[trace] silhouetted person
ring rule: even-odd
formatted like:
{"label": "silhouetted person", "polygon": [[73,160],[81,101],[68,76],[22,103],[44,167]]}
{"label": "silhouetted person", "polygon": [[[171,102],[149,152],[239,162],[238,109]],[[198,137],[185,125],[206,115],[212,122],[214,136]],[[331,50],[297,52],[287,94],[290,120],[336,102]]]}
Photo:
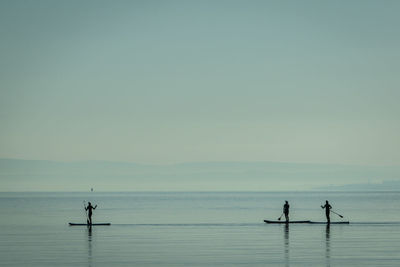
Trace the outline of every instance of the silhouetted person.
{"label": "silhouetted person", "polygon": [[285,216],[286,222],[289,222],[289,207],[290,207],[287,200],[286,202],[285,200],[285,203],[283,207],[283,212]]}
{"label": "silhouetted person", "polygon": [[325,212],[327,220],[328,225],[330,222],[330,211],[332,208],[332,207],[329,203],[327,199],[326,202],[324,206],[321,206],[322,210],[323,209],[325,208]]}
{"label": "silhouetted person", "polygon": [[96,209],[97,205],[94,208],[91,203],[92,202],[88,202],[88,206],[86,207],[85,208],[86,211],[88,211],[88,218],[89,220],[88,222],[91,226],[92,222],[92,210]]}

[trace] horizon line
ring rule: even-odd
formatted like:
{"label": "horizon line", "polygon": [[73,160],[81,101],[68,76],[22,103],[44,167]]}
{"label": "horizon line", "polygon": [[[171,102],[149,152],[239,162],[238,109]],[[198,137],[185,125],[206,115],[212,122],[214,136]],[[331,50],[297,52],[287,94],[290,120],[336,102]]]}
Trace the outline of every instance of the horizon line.
{"label": "horizon line", "polygon": [[150,163],[131,161],[107,160],[86,159],[84,160],[63,160],[41,159],[32,159],[16,158],[0,157],[0,160],[30,161],[37,161],[59,163],[83,163],[87,162],[108,163],[115,163],[134,164],[146,166],[169,166],[189,164],[203,163],[207,163],[211,164],[216,163],[263,163],[286,164],[313,165],[319,165],[321,166],[326,165],[345,166],[368,167],[400,167],[400,163],[396,165],[395,164],[389,165],[362,164],[350,163],[332,163],[310,162],[282,161],[262,160],[256,160],[252,161],[246,160],[244,161],[234,160],[202,161],[183,161],[172,163]]}

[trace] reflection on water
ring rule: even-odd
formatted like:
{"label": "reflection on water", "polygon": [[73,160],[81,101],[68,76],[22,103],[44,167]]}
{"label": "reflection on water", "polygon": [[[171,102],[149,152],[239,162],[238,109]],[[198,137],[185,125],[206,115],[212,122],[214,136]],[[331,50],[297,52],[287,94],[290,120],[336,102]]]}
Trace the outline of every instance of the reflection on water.
{"label": "reflection on water", "polygon": [[88,236],[88,266],[91,267],[92,265],[92,228],[90,225],[88,228],[87,226]]}
{"label": "reflection on water", "polygon": [[289,224],[285,224],[284,231],[284,252],[285,262],[285,266],[290,266],[289,261],[290,263],[289,246]]}
{"label": "reflection on water", "polygon": [[[95,215],[97,220],[113,222],[111,227],[70,227],[66,222],[83,222],[85,214],[79,209],[84,195],[69,193],[39,193],[26,196],[21,193],[0,194],[0,266],[30,266],[34,267],[53,266],[116,266],[220,266],[291,266],[387,266],[400,267],[400,238],[399,223],[334,225],[291,224],[270,225],[261,222],[261,213],[267,209],[269,218],[273,212],[280,213],[280,205],[287,193],[142,193],[96,194],[96,202],[101,204]],[[400,193],[394,193],[300,193],[293,193],[299,213],[304,218],[316,219],[322,216],[318,210],[308,208],[324,199],[329,198],[346,213],[354,216],[353,221],[375,222],[391,216],[388,220],[394,222],[400,221]]]}
{"label": "reflection on water", "polygon": [[326,226],[325,239],[326,251],[325,249],[326,266],[330,267],[330,225],[328,224]]}

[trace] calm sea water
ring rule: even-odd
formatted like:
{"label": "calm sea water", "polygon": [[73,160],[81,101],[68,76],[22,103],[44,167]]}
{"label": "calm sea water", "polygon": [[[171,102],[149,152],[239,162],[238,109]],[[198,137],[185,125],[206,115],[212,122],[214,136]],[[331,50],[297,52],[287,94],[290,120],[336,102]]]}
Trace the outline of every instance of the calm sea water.
{"label": "calm sea water", "polygon": [[[233,193],[94,193],[0,193],[0,266],[7,266],[224,266],[246,265],[254,266],[400,266],[400,192],[325,193],[321,192],[257,193],[231,192]],[[280,215],[284,200],[288,200],[291,206],[291,219],[324,221],[324,213],[320,206],[328,198],[335,211],[351,221],[350,225],[297,225],[266,225],[263,219],[277,219]],[[111,222],[112,226],[84,227],[69,227],[68,222],[85,222],[86,218],[83,209],[83,200],[99,205],[94,212],[94,222]],[[332,219],[341,220],[338,216],[331,214]]]}

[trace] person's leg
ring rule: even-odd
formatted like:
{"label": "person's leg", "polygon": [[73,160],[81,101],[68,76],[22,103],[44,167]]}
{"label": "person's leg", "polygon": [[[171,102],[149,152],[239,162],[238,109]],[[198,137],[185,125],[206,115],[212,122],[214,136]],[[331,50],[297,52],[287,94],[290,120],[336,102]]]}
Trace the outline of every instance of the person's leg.
{"label": "person's leg", "polygon": [[285,213],[285,216],[286,222],[289,222],[289,217],[288,213]]}
{"label": "person's leg", "polygon": [[330,222],[330,214],[328,213],[326,214],[328,225]]}
{"label": "person's leg", "polygon": [[90,212],[88,218],[89,216],[89,223],[91,226],[92,222],[92,215]]}

